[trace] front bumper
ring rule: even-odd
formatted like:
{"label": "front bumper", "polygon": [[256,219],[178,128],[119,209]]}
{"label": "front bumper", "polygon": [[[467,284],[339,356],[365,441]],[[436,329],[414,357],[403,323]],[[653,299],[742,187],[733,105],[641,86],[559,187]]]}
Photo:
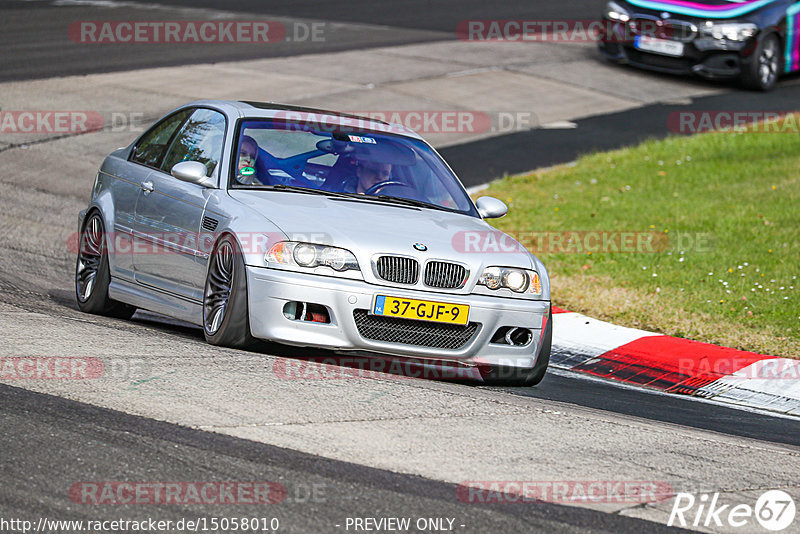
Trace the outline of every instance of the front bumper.
{"label": "front bumper", "polygon": [[752,38],[744,41],[737,41],[714,38],[697,30],[708,22],[704,19],[689,17],[669,18],[663,21],[684,28],[690,25],[693,29],[690,35],[681,36],[677,29],[674,37],[655,35],[659,38],[683,43],[683,53],[679,56],[668,55],[642,49],[635,45],[639,34],[644,34],[643,30],[638,32],[634,28],[639,25],[632,21],[639,21],[643,24],[654,21],[660,25],[663,14],[645,10],[631,15],[631,22],[625,23],[604,19],[606,35],[598,42],[600,52],[609,59],[615,62],[629,64],[636,67],[665,73],[681,75],[693,74],[709,79],[728,79],[740,77],[748,61],[752,61],[753,53],[756,47],[756,39]]}
{"label": "front bumper", "polygon": [[599,46],[600,51],[610,60],[649,70],[671,74],[681,75],[694,74],[709,79],[727,79],[739,77],[742,72],[742,58],[740,52],[730,51],[717,51],[702,53],[690,49],[691,44],[687,45],[687,53],[681,57],[673,57],[639,50],[627,43],[601,42]]}
{"label": "front bumper", "polygon": [[[321,348],[344,352],[360,352],[365,351],[386,355],[454,362],[466,365],[499,365],[528,368],[535,364],[542,338],[542,328],[550,308],[550,302],[476,295],[458,295],[428,291],[415,291],[399,288],[370,285],[363,281],[313,275],[251,266],[247,266],[247,275],[250,329],[254,337],[291,345]],[[462,347],[454,349],[443,349],[397,342],[378,341],[361,335],[354,316],[355,310],[370,310],[376,294],[451,303],[466,304],[470,306],[469,322],[477,324],[477,329]],[[326,306],[331,323],[321,323],[287,318],[283,308],[290,302],[306,302]],[[500,327],[524,327],[532,332],[531,341],[523,347],[489,342]]]}

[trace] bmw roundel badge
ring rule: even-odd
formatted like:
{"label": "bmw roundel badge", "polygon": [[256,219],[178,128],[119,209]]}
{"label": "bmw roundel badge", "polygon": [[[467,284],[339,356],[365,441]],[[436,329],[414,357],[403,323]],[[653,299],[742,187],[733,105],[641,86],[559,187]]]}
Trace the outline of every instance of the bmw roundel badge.
{"label": "bmw roundel badge", "polygon": [[428,249],[429,248],[425,245],[421,243],[415,243],[412,247],[418,251],[427,251]]}

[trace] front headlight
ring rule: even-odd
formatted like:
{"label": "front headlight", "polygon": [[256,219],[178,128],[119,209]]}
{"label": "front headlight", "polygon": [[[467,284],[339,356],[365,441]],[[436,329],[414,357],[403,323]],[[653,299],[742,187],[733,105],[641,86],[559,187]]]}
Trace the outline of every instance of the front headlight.
{"label": "front headlight", "polygon": [[265,262],[274,264],[311,269],[319,267],[327,267],[337,272],[342,273],[349,271],[360,271],[357,261],[353,253],[346,249],[324,245],[287,241],[283,241],[272,246],[265,256]]}
{"label": "front headlight", "polygon": [[476,284],[483,285],[492,290],[497,290],[503,288],[507,288],[516,293],[524,293],[534,295],[542,295],[542,286],[540,278],[537,272],[523,269],[493,266],[486,268]]}
{"label": "front headlight", "polygon": [[708,21],[703,28],[703,33],[717,40],[725,40],[741,42],[753,37],[758,31],[757,25],[750,23],[716,23]]}
{"label": "front headlight", "polygon": [[608,19],[613,21],[628,22],[630,19],[630,15],[627,10],[614,1],[610,1],[606,6],[604,12],[604,16]]}

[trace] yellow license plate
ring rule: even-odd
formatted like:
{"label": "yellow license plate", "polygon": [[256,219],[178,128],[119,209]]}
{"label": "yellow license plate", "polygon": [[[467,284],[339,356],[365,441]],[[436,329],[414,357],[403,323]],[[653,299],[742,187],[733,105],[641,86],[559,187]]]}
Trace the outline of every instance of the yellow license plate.
{"label": "yellow license plate", "polygon": [[469,305],[446,303],[378,295],[377,294],[372,311],[374,315],[379,315],[426,321],[465,325],[468,321]]}

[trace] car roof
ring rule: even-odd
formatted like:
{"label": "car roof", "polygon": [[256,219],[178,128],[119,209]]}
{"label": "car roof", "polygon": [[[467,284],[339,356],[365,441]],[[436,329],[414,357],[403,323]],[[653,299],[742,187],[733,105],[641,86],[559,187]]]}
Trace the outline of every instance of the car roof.
{"label": "car roof", "polygon": [[423,139],[416,132],[401,124],[390,123],[373,118],[343,112],[271,102],[216,100],[198,100],[181,107],[211,106],[227,113],[233,118],[290,118],[301,122],[306,121],[313,123],[336,122],[340,120],[342,124],[350,127],[357,126],[361,129],[367,129],[398,134],[418,139]]}

